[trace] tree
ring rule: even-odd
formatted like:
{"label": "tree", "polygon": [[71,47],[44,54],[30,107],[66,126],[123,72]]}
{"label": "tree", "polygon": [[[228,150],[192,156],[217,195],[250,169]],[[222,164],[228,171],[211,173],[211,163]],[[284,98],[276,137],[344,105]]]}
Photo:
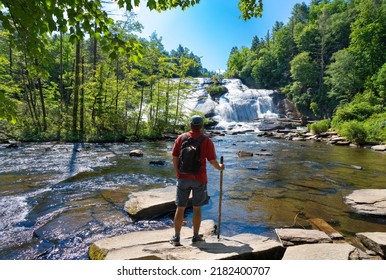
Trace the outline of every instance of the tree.
{"label": "tree", "polygon": [[312,88],[316,86],[318,74],[318,66],[314,60],[313,60],[308,52],[303,52],[294,57],[290,64],[291,66],[291,76],[293,80],[297,81],[301,84],[304,89]]}
{"label": "tree", "polygon": [[303,2],[302,4],[296,3],[298,4],[295,4],[292,11],[292,15],[291,20],[293,24],[301,23],[304,24],[306,23],[309,17],[309,7]]}
{"label": "tree", "polygon": [[263,5],[262,0],[254,1],[256,0],[239,0],[239,2],[238,7],[242,14],[242,18],[245,20],[249,19],[253,17],[260,17],[263,9]]}
{"label": "tree", "polygon": [[[70,31],[72,42],[83,38],[85,34],[89,34],[95,38],[100,38],[102,45],[105,49],[110,49],[110,56],[115,57],[119,51],[124,50],[129,51],[138,47],[138,44],[132,41],[126,42],[115,36],[110,32],[109,27],[112,22],[112,20],[104,10],[101,0],[92,1],[86,0],[63,0],[59,1],[51,0],[37,0],[35,1],[0,1],[0,20],[4,28],[12,34],[19,34],[14,40],[17,45],[26,45],[30,46],[28,55],[35,58],[39,58],[44,52],[44,45],[47,39],[47,34],[51,34],[54,32],[65,32]],[[185,9],[198,4],[200,0],[181,1],[169,0],[147,0],[147,7],[151,10],[163,11],[178,7]],[[241,16],[245,20],[255,17],[261,16],[262,10],[262,0],[257,1],[251,0],[239,0],[238,6],[241,12]],[[127,11],[132,11],[135,6],[139,6],[141,0],[114,0],[121,9],[125,7]],[[137,54],[141,50],[136,50]]]}
{"label": "tree", "polygon": [[386,59],[386,2],[378,0],[364,0],[359,2],[357,8],[359,12],[358,13],[355,20],[352,25],[352,31],[350,37],[350,46],[356,54],[357,58],[361,62],[362,66],[361,68],[365,71],[362,75],[366,77],[374,75],[384,63]]}
{"label": "tree", "polygon": [[327,67],[325,81],[326,85],[328,86],[329,96],[335,100],[339,103],[346,103],[352,100],[356,93],[358,93],[363,85],[362,80],[360,79],[358,66],[355,61],[355,57],[349,49],[344,49],[337,52],[333,54],[333,62]]}
{"label": "tree", "polygon": [[254,81],[258,88],[274,88],[275,86],[277,76],[275,74],[277,67],[277,61],[272,52],[272,51],[266,48],[262,48],[260,52],[260,56],[255,62],[253,67],[251,76],[254,78]]}
{"label": "tree", "polygon": [[284,26],[279,30],[274,33],[274,37],[275,39],[272,45],[271,50],[276,60],[276,68],[274,72],[275,76],[275,82],[274,86],[279,88],[284,86],[290,82],[290,62],[293,58],[296,52],[293,35],[290,26]]}
{"label": "tree", "polygon": [[240,51],[237,47],[233,47],[231,53],[227,63],[228,71],[227,75],[231,77],[240,78],[240,72],[243,70],[244,66],[250,58],[252,54],[248,47],[242,47]]}
{"label": "tree", "polygon": [[[31,61],[39,61],[39,64],[31,63],[26,64],[27,71],[44,72],[41,61],[42,57],[47,57],[47,45],[50,41],[50,37],[55,33],[65,34],[69,32],[69,39],[72,44],[76,44],[88,35],[93,41],[92,45],[93,55],[93,72],[96,73],[97,55],[97,40],[101,49],[109,54],[110,59],[115,59],[124,52],[130,58],[139,58],[143,51],[141,42],[134,37],[124,38],[111,31],[112,20],[104,9],[103,0],[62,0],[10,1],[0,0],[0,19],[1,25],[10,36],[10,45],[24,51],[25,57]],[[147,7],[151,10],[163,11],[179,7],[183,10],[198,4],[200,0],[181,1],[171,0],[146,0]],[[262,0],[257,1],[251,0],[239,0],[239,8],[241,12],[241,17],[245,20],[262,15]],[[124,8],[128,11],[132,11],[135,6],[139,6],[141,0],[114,0],[120,8]],[[10,74],[12,71],[13,60],[10,59]],[[63,81],[61,77],[60,87],[63,91]],[[12,59],[12,47],[9,52]],[[194,57],[199,64],[199,57]]]}
{"label": "tree", "polygon": [[256,51],[260,43],[260,41],[258,37],[258,36],[255,35],[253,38],[251,46],[251,49],[252,51]]}

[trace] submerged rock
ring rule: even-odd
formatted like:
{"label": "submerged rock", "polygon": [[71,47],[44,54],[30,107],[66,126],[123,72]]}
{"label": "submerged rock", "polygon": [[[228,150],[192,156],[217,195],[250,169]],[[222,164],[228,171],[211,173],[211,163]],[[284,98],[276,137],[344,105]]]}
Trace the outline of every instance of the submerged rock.
{"label": "submerged rock", "polygon": [[150,165],[163,166],[167,163],[166,162],[165,160],[154,160],[149,162]]}
{"label": "submerged rock", "polygon": [[252,157],[253,155],[253,153],[252,152],[244,151],[238,151],[237,154],[239,157]]}

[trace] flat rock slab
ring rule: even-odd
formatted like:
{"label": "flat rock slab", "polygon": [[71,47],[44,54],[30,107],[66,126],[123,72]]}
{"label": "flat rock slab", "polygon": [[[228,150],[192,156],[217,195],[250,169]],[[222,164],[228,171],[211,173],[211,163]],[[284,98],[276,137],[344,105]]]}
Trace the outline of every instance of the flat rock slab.
{"label": "flat rock slab", "polygon": [[365,247],[375,252],[384,258],[386,257],[386,232],[365,232],[363,233],[357,233],[356,235],[357,237]]}
{"label": "flat rock slab", "polygon": [[319,230],[312,230],[292,228],[282,228],[278,229],[274,229],[280,241],[282,242],[283,246],[290,246],[302,244],[315,243],[331,243],[332,239],[324,232]]}
{"label": "flat rock slab", "polygon": [[374,145],[376,146],[373,146],[370,148],[376,151],[386,151],[386,145]]}
{"label": "flat rock slab", "polygon": [[375,215],[382,216],[386,216],[386,189],[362,189],[353,191],[350,195],[346,196],[345,202],[353,208],[357,212],[363,214]]}
{"label": "flat rock slab", "polygon": [[[175,202],[176,196],[176,186],[171,186],[169,187],[154,189],[133,193],[128,196],[128,200],[125,204],[124,208],[128,213],[133,220],[150,219],[155,218],[166,214],[175,210],[176,208]],[[188,206],[192,203],[190,199]]]}
{"label": "flat rock slab", "polygon": [[121,260],[156,259],[168,260],[172,259],[179,260],[209,260],[232,259],[281,259],[285,250],[279,242],[262,236],[251,234],[242,234],[231,237],[222,237],[218,240],[213,233],[214,227],[214,221],[203,221],[201,227],[204,234],[205,242],[191,243],[192,229],[183,226],[181,233],[181,246],[176,247],[170,244],[169,240],[174,233],[174,229],[135,232],[115,237],[100,240],[92,244],[89,250],[89,255],[91,259]]}
{"label": "flat rock slab", "polygon": [[358,249],[351,245],[347,243],[321,243],[317,244],[305,244],[296,246],[288,247],[282,259],[285,260],[350,260],[352,255],[356,255],[354,254],[357,253]]}

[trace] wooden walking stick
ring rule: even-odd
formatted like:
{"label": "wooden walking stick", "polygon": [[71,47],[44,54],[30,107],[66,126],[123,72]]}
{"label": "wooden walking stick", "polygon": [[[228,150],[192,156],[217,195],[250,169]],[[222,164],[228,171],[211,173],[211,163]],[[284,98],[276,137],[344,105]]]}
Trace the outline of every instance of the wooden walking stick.
{"label": "wooden walking stick", "polygon": [[[221,170],[220,173],[220,186],[219,203],[218,219],[217,232],[217,238],[220,239],[221,223],[221,218],[222,200],[222,190],[223,174],[223,170]],[[221,164],[223,164],[223,156],[221,156],[220,161]]]}

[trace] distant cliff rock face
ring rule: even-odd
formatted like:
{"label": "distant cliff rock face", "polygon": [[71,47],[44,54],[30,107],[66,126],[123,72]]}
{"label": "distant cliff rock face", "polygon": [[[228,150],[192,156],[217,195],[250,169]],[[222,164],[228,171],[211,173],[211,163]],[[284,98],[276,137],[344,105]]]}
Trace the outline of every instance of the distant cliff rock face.
{"label": "distant cliff rock face", "polygon": [[286,98],[284,94],[279,92],[275,91],[273,98],[275,106],[277,107],[277,112],[278,110],[279,117],[284,118],[295,119],[299,119],[302,117],[301,113],[297,110],[294,104]]}

